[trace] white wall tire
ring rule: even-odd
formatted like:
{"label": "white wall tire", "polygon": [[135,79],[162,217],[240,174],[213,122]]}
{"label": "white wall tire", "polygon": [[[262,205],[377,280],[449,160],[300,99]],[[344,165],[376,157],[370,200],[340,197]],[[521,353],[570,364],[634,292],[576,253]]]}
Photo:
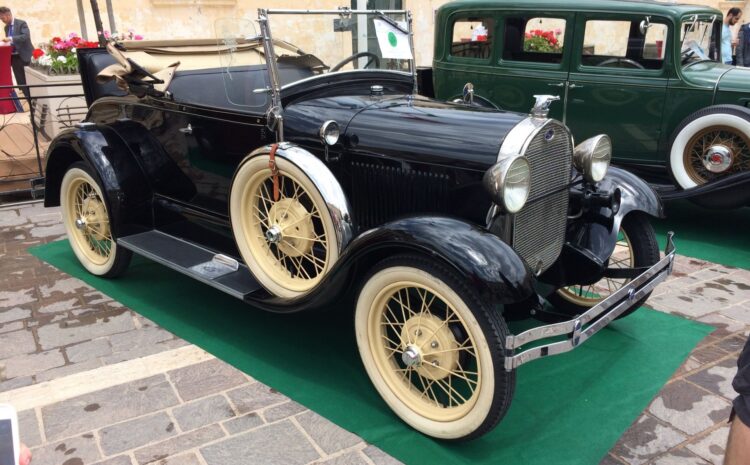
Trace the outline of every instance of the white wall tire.
{"label": "white wall tire", "polygon": [[[750,169],[750,113],[746,108],[728,105],[723,105],[703,109],[691,115],[675,131],[670,148],[669,161],[669,170],[674,182],[684,189],[696,187],[719,177],[743,171]],[[733,149],[735,159],[732,168],[725,173],[718,175],[702,171],[696,159],[703,146],[700,141],[695,138],[702,134],[713,141],[715,134],[722,138],[733,142],[726,143]]]}
{"label": "white wall tire", "polygon": [[119,248],[114,239],[110,224],[111,220],[108,211],[103,191],[84,163],[79,162],[72,165],[65,174],[61,183],[60,197],[63,222],[72,250],[80,262],[91,274],[104,277],[114,277],[122,273],[129,263],[132,254],[128,250]]}
{"label": "white wall tire", "polygon": [[333,222],[323,197],[308,176],[294,164],[283,158],[277,156],[275,160],[279,173],[279,184],[280,190],[278,199],[273,198],[273,177],[268,165],[268,156],[257,156],[244,163],[235,175],[230,195],[230,216],[234,235],[240,254],[254,276],[263,287],[274,295],[286,298],[292,298],[307,292],[319,283],[338,258],[339,246]]}
{"label": "white wall tire", "polygon": [[[469,291],[457,284],[456,278],[446,270],[414,257],[398,257],[381,263],[363,285],[357,301],[355,316],[355,329],[359,351],[365,368],[375,388],[388,405],[403,421],[424,434],[445,440],[465,440],[480,436],[493,428],[509,408],[515,381],[515,373],[505,371],[503,366],[502,341],[508,330],[499,315],[494,315],[473,298],[466,299],[459,296]],[[400,315],[393,313],[392,307],[397,298],[408,302],[420,311],[408,316],[408,310]],[[414,365],[407,365],[404,356],[408,348],[413,348],[419,359]],[[400,341],[393,341],[395,332],[401,334]]]}

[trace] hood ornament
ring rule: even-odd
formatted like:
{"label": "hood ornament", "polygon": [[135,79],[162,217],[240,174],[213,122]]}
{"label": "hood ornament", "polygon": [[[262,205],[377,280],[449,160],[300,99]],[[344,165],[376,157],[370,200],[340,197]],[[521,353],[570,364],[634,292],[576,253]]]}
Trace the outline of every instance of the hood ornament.
{"label": "hood ornament", "polygon": [[535,118],[547,118],[549,112],[549,108],[552,102],[560,100],[560,96],[548,95],[534,95],[536,100],[534,105],[531,111],[531,116]]}

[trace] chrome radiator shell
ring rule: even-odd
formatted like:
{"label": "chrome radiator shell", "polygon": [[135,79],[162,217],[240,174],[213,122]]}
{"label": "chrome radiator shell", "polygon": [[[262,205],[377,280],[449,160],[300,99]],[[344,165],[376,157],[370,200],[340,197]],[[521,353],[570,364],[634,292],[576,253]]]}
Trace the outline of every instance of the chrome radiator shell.
{"label": "chrome radiator shell", "polygon": [[535,273],[539,274],[551,266],[556,260],[561,252],[565,237],[567,220],[569,196],[568,186],[570,182],[573,147],[573,140],[571,134],[563,124],[555,120],[530,117],[520,123],[508,135],[502,146],[498,159],[520,153],[528,159],[531,170],[531,184],[529,198],[525,206],[513,216],[512,232],[509,238],[511,245]]}

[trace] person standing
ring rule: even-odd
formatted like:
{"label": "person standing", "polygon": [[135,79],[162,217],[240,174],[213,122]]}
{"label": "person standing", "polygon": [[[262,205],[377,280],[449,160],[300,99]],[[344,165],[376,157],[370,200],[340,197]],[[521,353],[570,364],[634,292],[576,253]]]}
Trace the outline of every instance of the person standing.
{"label": "person standing", "polygon": [[[22,86],[26,86],[26,81],[24,67],[30,64],[33,49],[28,24],[23,20],[14,18],[11,11],[8,7],[2,6],[0,9],[0,19],[5,25],[5,33],[6,37],[2,39],[4,42],[9,43],[12,48],[11,55],[11,64],[17,85]],[[27,99],[29,98],[29,92],[26,87],[22,87],[23,92]]]}
{"label": "person standing", "polygon": [[738,359],[738,371],[733,381],[732,385],[738,395],[733,402],[733,408],[730,417],[731,423],[724,464],[729,465],[745,465],[750,464],[750,339],[749,337]]}
{"label": "person standing", "polygon": [[750,67],[750,24],[746,23],[741,26],[738,35],[738,42],[736,50],[736,65],[741,66]]}
{"label": "person standing", "polygon": [[741,19],[742,13],[741,9],[737,7],[734,7],[729,9],[724,19],[723,24],[721,42],[721,52],[722,62],[726,64],[733,64],[732,53],[733,47],[737,45],[737,40],[733,40],[730,26],[734,26]]}

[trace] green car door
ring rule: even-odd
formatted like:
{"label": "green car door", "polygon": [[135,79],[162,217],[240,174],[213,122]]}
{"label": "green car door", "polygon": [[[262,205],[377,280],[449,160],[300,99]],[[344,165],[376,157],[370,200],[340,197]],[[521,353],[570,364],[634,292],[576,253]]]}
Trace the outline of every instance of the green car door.
{"label": "green car door", "polygon": [[575,37],[567,90],[566,122],[578,142],[601,133],[607,133],[612,139],[614,160],[621,162],[653,160],[656,156],[662,129],[669,76],[674,73],[671,42],[673,25],[665,18],[632,14],[598,13],[578,13],[576,18]]}
{"label": "green car door", "polygon": [[526,113],[532,108],[537,94],[548,94],[560,96],[561,101],[552,105],[550,116],[561,120],[564,116],[565,90],[571,53],[567,46],[573,38],[574,13],[527,11],[474,11],[468,12],[456,11],[446,20],[448,33],[441,36],[444,43],[437,46],[442,55],[436,55],[434,65],[436,75],[435,86],[436,97],[442,99],[452,99],[460,96],[464,85],[468,82],[473,83],[475,94],[480,102],[489,102],[503,109]]}

